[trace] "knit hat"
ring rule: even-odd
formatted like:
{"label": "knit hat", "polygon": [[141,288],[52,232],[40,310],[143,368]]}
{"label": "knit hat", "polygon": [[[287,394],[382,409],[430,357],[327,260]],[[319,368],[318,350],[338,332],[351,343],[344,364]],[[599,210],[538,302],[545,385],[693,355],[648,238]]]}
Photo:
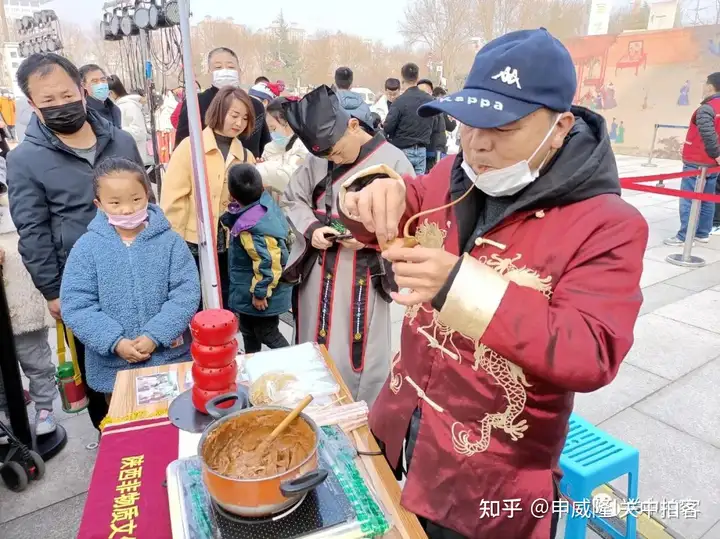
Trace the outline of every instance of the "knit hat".
{"label": "knit hat", "polygon": [[259,83],[251,87],[249,91],[249,95],[261,100],[272,100],[277,97],[269,87],[264,83]]}

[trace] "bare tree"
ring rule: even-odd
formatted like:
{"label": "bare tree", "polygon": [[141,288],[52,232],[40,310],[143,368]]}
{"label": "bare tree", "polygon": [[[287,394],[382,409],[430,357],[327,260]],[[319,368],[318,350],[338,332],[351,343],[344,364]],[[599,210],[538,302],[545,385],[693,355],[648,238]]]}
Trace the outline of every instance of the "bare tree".
{"label": "bare tree", "polygon": [[222,46],[230,48],[238,54],[240,69],[246,79],[252,79],[265,68],[259,60],[259,46],[263,45],[262,38],[243,25],[239,25],[231,19],[218,19],[206,18],[194,27],[192,33],[193,52],[194,56],[193,60],[196,75],[202,84],[206,85],[210,83],[210,76],[207,66],[207,54],[215,48]]}
{"label": "bare tree", "polygon": [[650,8],[647,4],[643,4],[637,8],[631,7],[614,11],[611,13],[608,30],[608,33],[612,34],[621,33],[630,30],[643,30],[647,29],[650,15]]}
{"label": "bare tree", "polygon": [[523,29],[543,27],[556,37],[561,38],[573,37],[583,35],[585,31],[589,14],[589,4],[583,0],[521,0],[518,5],[520,6],[516,12],[515,29]]}
{"label": "bare tree", "polygon": [[304,81],[314,85],[318,85],[332,80],[332,75],[333,71],[338,65],[336,62],[335,42],[334,37],[326,32],[319,32],[307,40],[303,46],[304,68]]}
{"label": "bare tree", "polygon": [[[400,31],[408,44],[425,46],[432,54],[434,59],[442,63],[445,76],[450,80],[454,78],[458,69],[465,69],[465,66],[459,66],[460,56],[468,51],[470,47],[470,41],[476,31],[473,14],[478,0],[413,0],[405,10],[405,20],[400,23]],[[508,2],[512,0],[502,0]]]}

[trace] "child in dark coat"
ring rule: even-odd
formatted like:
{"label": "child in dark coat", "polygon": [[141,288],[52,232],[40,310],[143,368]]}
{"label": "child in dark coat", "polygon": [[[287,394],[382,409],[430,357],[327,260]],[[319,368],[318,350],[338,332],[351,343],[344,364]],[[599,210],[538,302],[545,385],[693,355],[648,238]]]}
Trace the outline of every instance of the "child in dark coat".
{"label": "child in dark coat", "polygon": [[289,227],[285,216],[270,194],[264,190],[261,175],[253,165],[241,164],[232,167],[228,173],[228,186],[230,197],[234,200],[220,220],[230,231],[231,239],[229,251],[229,274],[230,278],[229,309],[239,314],[240,329],[244,339],[246,353],[259,352],[263,344],[272,349],[290,345],[279,330],[279,315],[290,310],[292,287],[279,281],[289,256],[287,241]]}
{"label": "child in dark coat", "polygon": [[188,327],[200,301],[200,284],[196,265],[185,241],[174,231],[158,206],[149,203],[150,185],[144,169],[125,159],[110,158],[101,162],[95,173],[95,202],[100,210],[71,251],[64,270],[60,295],[63,320],[86,347],[86,367],[88,384],[96,391],[111,394],[118,371],[143,366],[157,366],[189,359],[190,337]]}

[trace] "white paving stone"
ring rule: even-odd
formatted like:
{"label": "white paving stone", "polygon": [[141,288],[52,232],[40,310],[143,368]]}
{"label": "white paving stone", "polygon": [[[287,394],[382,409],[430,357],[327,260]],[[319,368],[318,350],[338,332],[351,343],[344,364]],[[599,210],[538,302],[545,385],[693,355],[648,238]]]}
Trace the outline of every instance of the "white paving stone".
{"label": "white paving stone", "polygon": [[687,289],[697,292],[720,285],[720,261],[701,268],[696,269],[665,281],[665,284]]}
{"label": "white paving stone", "polygon": [[718,389],[720,385],[720,360],[716,359],[698,369],[637,404],[635,408],[644,413],[658,419],[700,439],[720,448],[720,393]]}
{"label": "white paving stone", "polygon": [[720,292],[712,290],[705,290],[661,308],[655,311],[655,314],[676,320],[716,333],[720,333]]}
{"label": "white paving stone", "polygon": [[646,287],[642,289],[643,299],[643,303],[639,315],[643,315],[654,311],[659,308],[669,304],[693,294],[693,291],[666,284],[668,282],[662,282]]}
{"label": "white paving stone", "polygon": [[574,411],[582,417],[595,424],[599,424],[670,383],[669,380],[643,370],[630,364],[626,360],[621,366],[616,378],[607,386],[591,393],[577,393],[575,397]]}
{"label": "white paving stone", "polygon": [[650,224],[663,221],[674,218],[677,214],[677,210],[674,210],[655,205],[638,207],[639,212],[645,217],[646,221]]}
{"label": "white paving stone", "polygon": [[625,361],[630,364],[669,380],[675,380],[711,361],[720,355],[720,335],[654,313],[642,316],[637,320],[634,333],[635,342]]}
{"label": "white paving stone", "polygon": [[690,271],[690,269],[672,265],[666,262],[659,261],[646,258],[643,261],[643,271],[640,282],[640,286],[643,288],[651,286],[676,276]]}
{"label": "white paving stone", "polygon": [[[637,448],[640,454],[639,500],[700,500],[698,519],[669,519],[665,522],[673,529],[681,533],[685,539],[700,539],[720,518],[720,449],[638,411],[633,408],[628,408],[600,425],[605,431]],[[627,479],[612,483],[616,488],[626,493]]]}

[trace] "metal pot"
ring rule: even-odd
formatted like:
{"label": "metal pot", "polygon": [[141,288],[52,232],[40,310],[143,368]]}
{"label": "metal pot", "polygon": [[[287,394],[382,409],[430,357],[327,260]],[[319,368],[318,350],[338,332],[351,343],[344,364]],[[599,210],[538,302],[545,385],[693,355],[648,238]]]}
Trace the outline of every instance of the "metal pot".
{"label": "metal pot", "polygon": [[[249,408],[248,394],[240,390],[237,394],[225,394],[210,400],[207,404],[208,414],[217,419],[204,432],[199,442],[198,453],[202,463],[202,473],[204,482],[211,497],[221,508],[233,514],[243,517],[263,517],[279,513],[297,503],[303,495],[313,490],[327,478],[329,472],[318,468],[318,457],[317,453],[320,431],[312,419],[305,414],[299,414],[298,419],[305,422],[313,432],[315,436],[313,448],[300,464],[278,475],[256,479],[240,479],[223,475],[211,469],[205,461],[205,445],[208,437],[215,429],[246,414],[259,414],[270,411],[279,411],[290,413],[291,409],[282,407],[268,406]],[[231,400],[237,400],[230,408],[222,409],[217,406]]]}

